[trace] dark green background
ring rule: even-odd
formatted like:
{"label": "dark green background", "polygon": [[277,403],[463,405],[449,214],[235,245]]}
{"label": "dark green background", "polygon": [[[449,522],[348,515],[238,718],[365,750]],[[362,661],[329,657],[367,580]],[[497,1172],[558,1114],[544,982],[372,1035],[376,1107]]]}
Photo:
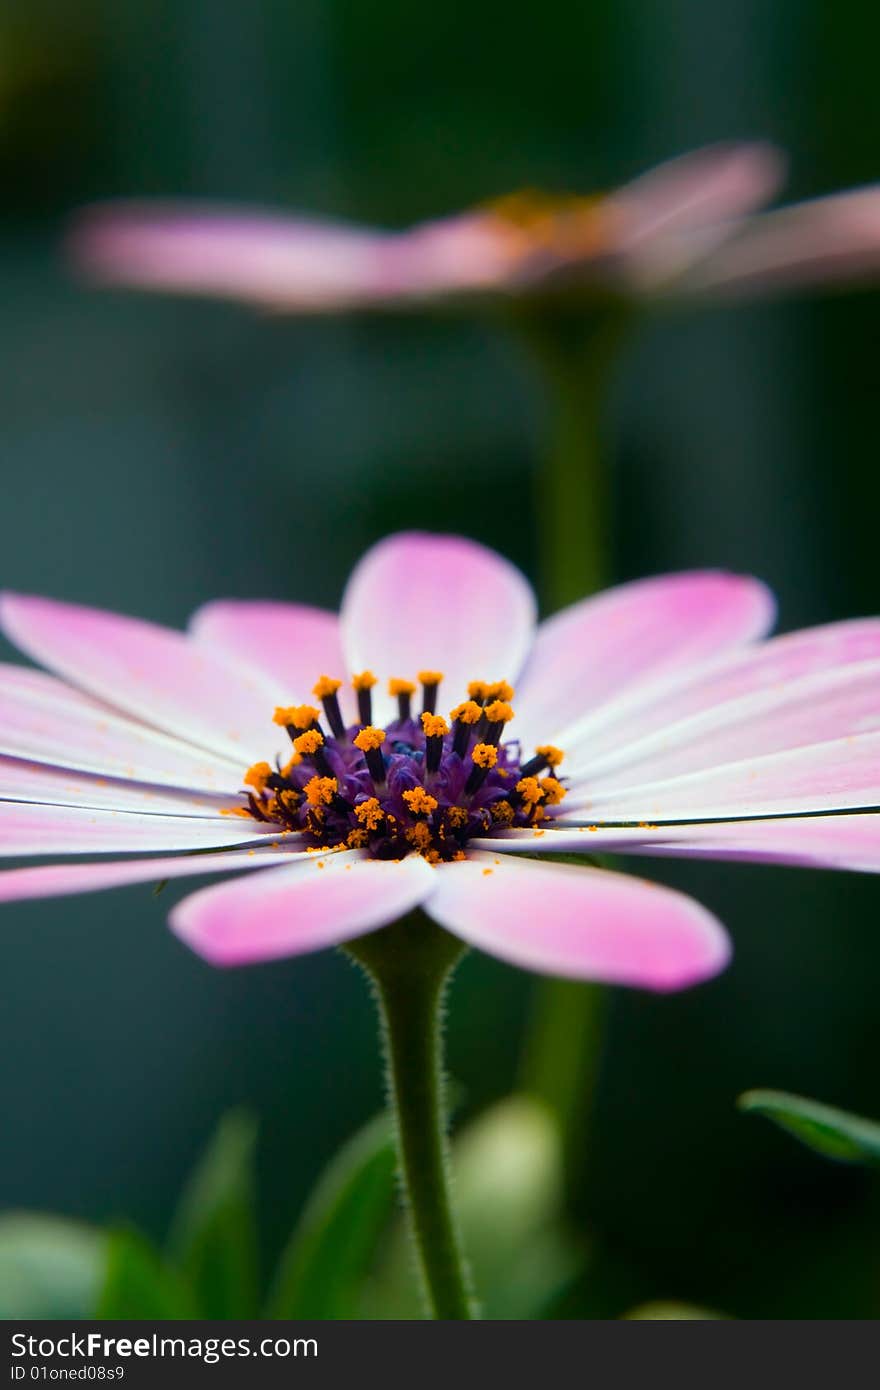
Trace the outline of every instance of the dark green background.
{"label": "dark green background", "polygon": [[[768,136],[790,150],[793,196],[880,177],[879,16],[868,0],[715,0],[548,0],[536,7],[258,0],[5,0],[0,11],[0,419],[2,584],[128,611],[176,625],[211,595],[279,595],[331,605],[363,546],[401,524],[462,530],[497,545],[533,573],[537,546],[528,479],[540,402],[513,347],[479,324],[389,319],[302,324],[263,320],[231,307],[87,292],[66,273],[57,248],[65,213],[87,198],[115,194],[189,194],[273,202],[398,225],[523,185],[601,189],[668,155],[714,138]],[[795,870],[681,864],[668,873],[725,918],[738,948],[732,968],[717,982],[679,998],[616,995],[584,1192],[601,1253],[595,1281],[573,1308],[611,1316],[643,1298],[677,1295],[750,1317],[872,1317],[878,1309],[877,1216],[864,1175],[824,1164],[733,1108],[737,1092],[755,1084],[787,1088],[879,1116],[880,883]],[[379,1082],[368,1002],[359,977],[332,955],[219,974],[188,954],[164,928],[165,900],[139,887],[110,895],[3,908],[4,1007],[0,1016],[0,1200],[102,1219],[126,1215],[160,1233],[179,1184],[220,1113],[235,1102],[255,1106],[262,1121],[262,1189],[268,1238],[277,1242],[327,1153],[378,1106]],[[755,570],[779,592],[783,628],[879,610],[877,423],[880,298],[865,294],[669,316],[642,327],[622,359],[607,425],[617,504],[614,578],[700,564]],[[470,1112],[512,1085],[529,983],[520,973],[473,956],[456,981],[450,1017],[451,1064]]]}

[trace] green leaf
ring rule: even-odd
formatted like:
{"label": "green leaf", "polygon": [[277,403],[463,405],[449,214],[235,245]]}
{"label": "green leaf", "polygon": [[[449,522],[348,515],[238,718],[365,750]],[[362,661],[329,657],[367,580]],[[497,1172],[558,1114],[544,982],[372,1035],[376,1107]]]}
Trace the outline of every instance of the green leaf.
{"label": "green leaf", "polygon": [[22,1211],[0,1216],[0,1317],[4,1320],[15,1319],[70,1320],[92,1316],[101,1280],[107,1245],[106,1235],[96,1229],[72,1220]]}
{"label": "green leaf", "polygon": [[696,1306],[681,1303],[657,1301],[641,1305],[624,1315],[625,1320],[726,1320],[725,1315]]}
{"label": "green leaf", "polygon": [[[517,1320],[539,1317],[575,1274],[582,1258],[562,1223],[564,1186],[561,1136],[548,1108],[531,1098],[519,1094],[496,1104],[470,1124],[452,1146],[453,1194],[466,1256],[469,1262],[482,1315],[490,1319]],[[370,1316],[385,1318],[418,1318],[423,1316],[408,1237],[400,1225],[368,1294]]]}
{"label": "green leaf", "polygon": [[121,1229],[109,1234],[104,1282],[92,1316],[101,1319],[187,1319],[197,1316],[195,1300],[179,1275],[141,1233],[129,1229]]}
{"label": "green leaf", "polygon": [[236,1110],[223,1117],[210,1144],[184,1191],[172,1228],[168,1249],[173,1262],[194,1290],[199,1317],[214,1319],[239,1319],[257,1316],[258,1307],[254,1159],[256,1128],[253,1118]]}
{"label": "green leaf", "polygon": [[762,1114],[822,1156],[846,1162],[874,1165],[880,1164],[880,1125],[869,1120],[797,1095],[769,1090],[752,1090],[739,1097],[738,1107],[745,1112]]}
{"label": "green leaf", "polygon": [[264,1316],[275,1319],[351,1319],[359,1317],[357,1294],[394,1204],[396,1159],[391,1119],[384,1114],[365,1126],[342,1148],[327,1167],[309,1197],[296,1228],[282,1257]]}

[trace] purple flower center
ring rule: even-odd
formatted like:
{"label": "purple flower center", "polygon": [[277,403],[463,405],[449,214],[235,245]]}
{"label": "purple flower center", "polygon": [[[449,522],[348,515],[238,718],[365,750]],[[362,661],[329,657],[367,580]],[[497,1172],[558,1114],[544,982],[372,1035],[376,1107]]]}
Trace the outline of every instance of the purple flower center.
{"label": "purple flower center", "polygon": [[434,864],[462,858],[469,840],[518,827],[532,827],[553,817],[566,789],[553,774],[563,755],[556,747],[542,746],[525,762],[517,740],[502,741],[503,732],[513,716],[513,689],[506,683],[471,682],[468,699],[451,711],[448,720],[435,713],[441,672],[421,672],[422,713],[412,714],[413,682],[393,679],[388,688],[399,704],[397,717],[382,730],[372,725],[372,688],[377,682],[370,671],[354,677],[360,721],[347,727],[337,699],[341,681],[321,676],[313,691],[323,704],[324,723],[317,708],[309,705],[275,709],[274,721],[288,730],[294,753],[285,765],[254,764],[245,775],[247,805],[237,812],[302,835],[313,849],[360,848],[377,858],[396,859],[418,852]]}

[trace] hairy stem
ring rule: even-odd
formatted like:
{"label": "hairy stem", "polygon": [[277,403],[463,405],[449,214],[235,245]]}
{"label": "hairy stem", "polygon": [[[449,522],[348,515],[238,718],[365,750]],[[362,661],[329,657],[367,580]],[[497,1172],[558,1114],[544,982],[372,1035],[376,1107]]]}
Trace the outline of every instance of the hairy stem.
{"label": "hairy stem", "polygon": [[477,1316],[452,1208],[444,1079],[442,1063],[442,1004],[446,984],[465,947],[418,911],[397,923],[345,946],[346,951],[364,968],[372,983],[379,1011],[389,1102],[394,1115],[401,1180],[428,1312],[434,1319],[461,1320]]}

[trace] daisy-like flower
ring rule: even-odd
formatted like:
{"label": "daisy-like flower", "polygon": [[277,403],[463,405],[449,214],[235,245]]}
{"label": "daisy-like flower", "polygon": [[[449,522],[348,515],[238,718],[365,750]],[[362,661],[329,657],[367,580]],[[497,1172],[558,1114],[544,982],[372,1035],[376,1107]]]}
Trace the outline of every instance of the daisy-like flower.
{"label": "daisy-like flower", "polygon": [[280,312],[302,314],[377,308],[414,308],[428,304],[577,292],[624,296],[763,292],[774,287],[875,275],[880,267],[880,190],[873,186],[752,217],[781,184],[782,158],[767,144],[714,145],[669,161],[605,196],[551,196],[531,192],[511,195],[455,215],[394,232],[280,214],[164,202],[100,204],[81,215],[69,242],[74,263],[96,281],[239,300]]}
{"label": "daisy-like flower", "polygon": [[7,636],[54,675],[14,665],[0,666],[0,848],[6,856],[43,856],[59,861],[0,873],[0,900],[46,897],[145,881],[243,871],[184,899],[171,911],[171,929],[213,964],[233,965],[302,953],[354,939],[418,907],[467,943],[529,970],[668,990],[692,984],[721,970],[729,955],[726,933],[712,915],[682,893],[603,868],[554,863],[544,856],[611,851],[763,860],[876,871],[880,862],[880,620],[850,622],[762,641],[774,617],[772,596],[754,579],[714,572],[684,573],[632,583],[574,605],[536,627],[534,598],[524,577],[501,557],[466,539],[402,533],[378,544],[360,561],[345,590],[340,615],[285,603],[218,601],[197,611],[186,634],[89,608],[8,593],[0,611]]}

